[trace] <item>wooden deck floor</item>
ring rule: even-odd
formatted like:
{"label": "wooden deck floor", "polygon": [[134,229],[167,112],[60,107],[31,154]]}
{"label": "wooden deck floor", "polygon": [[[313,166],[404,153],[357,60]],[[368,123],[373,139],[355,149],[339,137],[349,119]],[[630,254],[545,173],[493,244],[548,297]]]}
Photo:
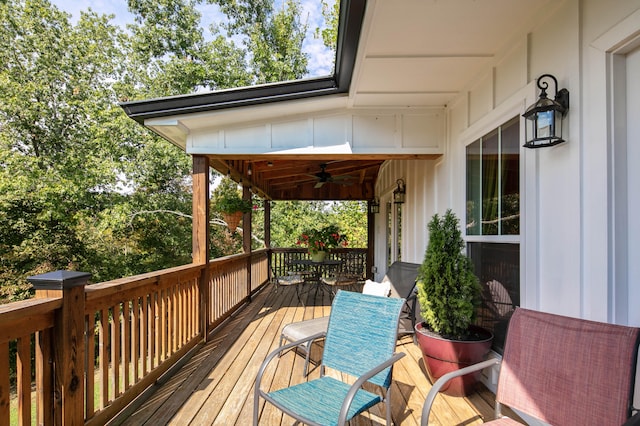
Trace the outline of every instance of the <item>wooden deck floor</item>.
{"label": "wooden deck floor", "polygon": [[[315,302],[311,293],[306,308],[299,304],[293,289],[280,290],[276,293],[269,285],[265,290],[256,295],[252,302],[212,335],[208,343],[200,348],[190,360],[155,390],[151,397],[124,421],[124,425],[251,425],[252,419],[254,380],[261,363],[268,353],[278,346],[280,330],[287,323],[329,314],[330,305],[328,295],[318,295]],[[419,348],[414,344],[411,335],[399,338],[397,349],[407,355],[395,365],[392,393],[393,420],[396,425],[419,425],[422,405],[431,386],[426,376]],[[492,394],[482,386],[479,391],[467,398],[437,397],[430,421],[436,425],[475,425],[492,418]],[[272,362],[263,382],[271,385],[274,389],[303,380],[302,374],[304,357],[291,351]],[[261,410],[260,425],[293,425],[293,420],[269,406]],[[369,412],[352,421],[352,425],[384,425],[384,406],[380,404]],[[311,366],[310,378],[318,375],[318,369]]]}

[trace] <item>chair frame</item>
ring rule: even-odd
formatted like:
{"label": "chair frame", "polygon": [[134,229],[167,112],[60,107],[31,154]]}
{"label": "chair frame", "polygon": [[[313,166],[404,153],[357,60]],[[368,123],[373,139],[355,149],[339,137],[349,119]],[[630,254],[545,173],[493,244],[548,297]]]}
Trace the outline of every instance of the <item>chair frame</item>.
{"label": "chair frame", "polygon": [[[326,332],[328,320],[328,316],[326,317],[318,317],[311,319],[300,321],[290,323],[284,326],[281,332],[279,345],[281,348],[286,340],[291,342],[297,340],[291,338],[291,334],[295,335],[300,333],[295,331],[307,329],[308,328],[314,329],[317,331],[311,336],[320,335],[320,337],[311,340],[307,340],[307,337],[301,338],[304,342],[303,344],[297,346],[297,348],[301,348],[305,353],[305,362],[303,372],[304,376],[306,377],[308,373],[308,368],[310,361],[311,345],[317,340],[322,339],[326,336]],[[285,352],[284,348],[280,353],[281,354]],[[293,330],[292,334],[289,330]]]}

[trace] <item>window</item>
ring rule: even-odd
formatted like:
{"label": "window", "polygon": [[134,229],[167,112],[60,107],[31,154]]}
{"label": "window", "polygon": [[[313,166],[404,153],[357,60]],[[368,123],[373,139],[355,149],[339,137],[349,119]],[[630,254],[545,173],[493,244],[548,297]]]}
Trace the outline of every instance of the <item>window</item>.
{"label": "window", "polygon": [[520,143],[519,138],[519,117],[516,117],[467,146],[466,153],[466,206],[467,210],[466,221],[467,250],[483,289],[482,303],[477,320],[477,324],[489,329],[494,333],[494,349],[502,354],[508,321],[515,307],[519,305],[519,278],[520,274],[519,243],[520,221],[519,162]]}
{"label": "window", "polygon": [[484,136],[467,147],[467,219],[466,226],[468,235],[519,235],[519,118],[516,117],[497,129]]}

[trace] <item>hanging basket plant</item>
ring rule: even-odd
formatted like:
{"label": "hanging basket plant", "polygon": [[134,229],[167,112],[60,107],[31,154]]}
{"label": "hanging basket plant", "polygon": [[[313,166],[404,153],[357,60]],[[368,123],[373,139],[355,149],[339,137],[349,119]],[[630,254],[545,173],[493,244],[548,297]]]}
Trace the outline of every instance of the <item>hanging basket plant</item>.
{"label": "hanging basket plant", "polygon": [[235,232],[244,214],[244,213],[240,211],[236,211],[231,213],[226,213],[224,212],[222,213],[223,219],[227,225],[228,229],[232,232]]}
{"label": "hanging basket plant", "polygon": [[213,199],[213,208],[222,215],[223,219],[226,223],[228,228],[231,232],[235,232],[238,225],[242,219],[243,214],[251,211],[253,206],[252,201],[243,199],[240,192],[237,187],[237,184],[230,179],[225,178],[221,184],[216,188],[216,192]]}

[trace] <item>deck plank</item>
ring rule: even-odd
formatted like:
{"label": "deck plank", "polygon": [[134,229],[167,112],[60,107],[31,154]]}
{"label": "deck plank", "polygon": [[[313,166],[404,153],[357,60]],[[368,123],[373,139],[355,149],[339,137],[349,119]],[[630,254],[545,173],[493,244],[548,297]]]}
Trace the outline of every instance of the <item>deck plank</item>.
{"label": "deck plank", "polygon": [[[328,315],[330,311],[330,298],[328,293],[319,293],[316,301],[313,292],[303,295],[304,306],[300,305],[294,288],[280,288],[276,293],[270,286],[255,296],[250,304],[223,324],[183,367],[157,389],[142,406],[121,424],[128,425],[243,425],[252,424],[255,377],[262,361],[271,351],[278,348],[281,327],[291,322]],[[395,424],[405,426],[419,425],[422,405],[431,386],[425,372],[420,350],[413,342],[412,335],[399,338],[397,351],[407,354],[394,366],[394,381],[392,385],[392,415]],[[484,419],[491,419],[493,411],[492,393],[482,387],[468,398],[456,398],[440,395],[436,400],[431,417],[432,424],[445,426],[482,424]],[[304,356],[293,349],[273,359],[264,373],[262,389],[276,389],[305,380],[303,376]],[[262,400],[260,410],[260,425],[275,426],[293,424],[293,420]],[[351,422],[352,426],[375,426],[384,424],[385,408],[380,404]],[[312,347],[308,379],[319,377],[319,371],[314,361],[321,359],[322,341]],[[339,373],[328,371],[332,375]]]}

